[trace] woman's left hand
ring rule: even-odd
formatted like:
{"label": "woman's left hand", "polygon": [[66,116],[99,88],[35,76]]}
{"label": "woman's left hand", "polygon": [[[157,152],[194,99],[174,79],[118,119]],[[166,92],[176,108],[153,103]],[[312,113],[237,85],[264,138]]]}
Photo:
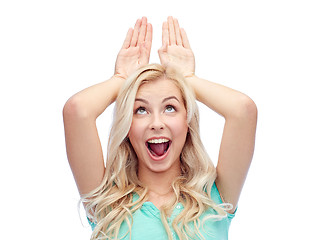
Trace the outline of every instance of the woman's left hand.
{"label": "woman's left hand", "polygon": [[195,60],[193,52],[190,47],[190,46],[185,30],[180,28],[179,25],[178,20],[168,16],[168,21],[163,23],[162,32],[162,47],[158,51],[160,59],[162,65],[167,68],[171,67],[176,68],[186,77],[194,75],[195,67]]}
{"label": "woman's left hand", "polygon": [[147,18],[143,17],[142,19],[138,19],[133,30],[131,27],[128,31],[126,38],[120,51],[119,51],[115,65],[115,75],[125,79],[136,70],[141,67],[149,63],[152,41],[152,25],[149,23],[147,23]]}

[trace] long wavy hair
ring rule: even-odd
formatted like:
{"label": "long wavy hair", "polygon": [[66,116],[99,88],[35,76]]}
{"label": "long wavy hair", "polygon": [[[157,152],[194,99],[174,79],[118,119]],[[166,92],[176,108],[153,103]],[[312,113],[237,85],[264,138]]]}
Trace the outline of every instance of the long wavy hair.
{"label": "long wavy hair", "polygon": [[[194,94],[183,77],[174,69],[166,69],[158,64],[149,64],[138,70],[126,80],[118,95],[114,109],[114,117],[109,139],[105,174],[100,186],[88,194],[84,195],[81,199],[85,206],[87,215],[96,225],[90,239],[115,239],[122,238],[119,233],[122,222],[126,222],[129,228],[128,232],[131,236],[132,214],[141,207],[144,202],[148,200],[147,194],[148,188],[138,179],[137,172],[138,163],[136,154],[127,136],[131,126],[133,114],[133,108],[137,91],[143,83],[164,77],[175,82],[181,92],[187,113],[187,119],[189,130],[180,156],[181,166],[181,174],[173,183],[174,198],[163,206],[161,210],[161,220],[166,230],[169,240],[173,239],[171,231],[168,224],[167,219],[176,205],[181,202],[185,208],[173,221],[172,226],[180,239],[188,239],[195,236],[204,239],[200,231],[201,224],[200,217],[209,208],[215,209],[216,214],[205,218],[221,219],[227,216],[226,210],[231,208],[230,204],[216,205],[210,197],[212,187],[216,178],[216,170],[204,148],[199,136],[199,114]],[[135,202],[133,198],[135,192],[139,197]]]}

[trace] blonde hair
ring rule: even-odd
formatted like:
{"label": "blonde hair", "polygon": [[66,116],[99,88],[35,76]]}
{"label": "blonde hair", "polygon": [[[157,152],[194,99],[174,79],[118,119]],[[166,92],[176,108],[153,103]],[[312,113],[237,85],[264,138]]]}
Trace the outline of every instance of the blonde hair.
{"label": "blonde hair", "polygon": [[[133,108],[137,91],[144,82],[156,80],[162,77],[170,79],[176,83],[181,92],[187,112],[187,119],[189,130],[180,158],[181,164],[181,174],[172,184],[175,196],[173,200],[162,207],[161,212],[161,220],[166,230],[169,239],[172,239],[172,233],[168,225],[167,218],[179,201],[185,206],[183,210],[173,221],[172,226],[180,239],[188,239],[195,236],[204,239],[200,232],[200,216],[208,209],[212,208],[217,214],[205,218],[221,219],[227,216],[226,210],[231,208],[229,204],[216,205],[211,198],[211,189],[216,178],[216,170],[204,148],[199,136],[199,114],[194,95],[184,78],[175,69],[166,69],[157,64],[149,64],[140,69],[127,79],[117,98],[114,110],[114,119],[109,138],[105,174],[100,186],[90,193],[82,197],[88,217],[93,220],[96,226],[90,239],[117,239],[122,222],[126,222],[131,236],[132,215],[147,199],[147,187],[140,182],[137,175],[137,157],[127,137],[132,122]],[[139,198],[133,202],[133,193],[138,193]],[[189,226],[190,222],[194,227],[193,231]]]}

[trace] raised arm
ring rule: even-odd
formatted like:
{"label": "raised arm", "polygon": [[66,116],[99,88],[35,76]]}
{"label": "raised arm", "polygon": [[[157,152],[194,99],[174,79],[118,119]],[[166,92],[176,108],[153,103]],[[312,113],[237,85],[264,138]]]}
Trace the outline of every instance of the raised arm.
{"label": "raised arm", "polygon": [[257,109],[255,104],[249,97],[242,93],[227,87],[197,77],[194,73],[195,69],[194,58],[188,39],[184,30],[180,28],[177,20],[169,16],[168,22],[163,24],[163,45],[159,52],[162,65],[177,67],[184,75],[186,79],[192,87],[196,95],[197,100],[203,103],[226,119],[220,147],[217,168],[217,175],[216,184],[224,201],[233,204],[234,208],[229,212],[233,212],[236,208],[241,191],[244,184],[254,151],[257,116]]}
{"label": "raised arm", "polygon": [[114,76],[108,80],[85,89],[72,96],[66,103],[63,109],[63,114],[67,154],[70,165],[80,193],[85,194],[91,191],[99,185],[102,181],[105,169],[101,145],[96,126],[96,118],[111,104],[115,101],[119,91],[125,80],[133,71],[149,62],[150,53],[152,38],[152,25],[147,23],[147,19],[144,17],[136,22],[134,29],[129,29],[125,40],[116,60]]}

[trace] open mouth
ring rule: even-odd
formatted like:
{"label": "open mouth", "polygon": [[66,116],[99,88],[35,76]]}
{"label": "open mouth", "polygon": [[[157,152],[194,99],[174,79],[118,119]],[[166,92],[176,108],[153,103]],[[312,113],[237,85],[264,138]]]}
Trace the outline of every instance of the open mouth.
{"label": "open mouth", "polygon": [[152,156],[156,157],[160,157],[164,155],[168,150],[171,144],[171,141],[167,139],[154,139],[147,141],[146,144],[147,147]]}

